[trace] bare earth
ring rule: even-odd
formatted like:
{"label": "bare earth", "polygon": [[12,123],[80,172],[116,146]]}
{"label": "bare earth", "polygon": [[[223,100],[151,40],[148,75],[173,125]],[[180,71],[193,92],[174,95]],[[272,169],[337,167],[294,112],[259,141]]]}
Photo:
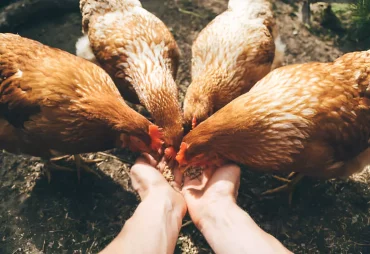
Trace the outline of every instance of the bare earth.
{"label": "bare earth", "polygon": [[[97,169],[103,177],[99,179],[95,176],[83,174],[80,185],[75,173],[63,172],[53,173],[51,185],[42,173],[43,162],[39,159],[27,156],[17,156],[0,151],[0,253],[96,253],[107,245],[121,229],[123,224],[132,214],[139,202],[130,188],[128,172],[135,155],[126,152],[108,151],[120,157],[128,163],[123,163],[103,154],[87,156],[103,158]],[[253,173],[244,168],[238,202],[262,228],[276,237],[287,247],[295,253],[370,253],[370,170],[346,180],[319,181],[314,179],[306,179],[300,184],[293,197],[293,208],[289,207],[286,194],[260,198],[259,193],[281,184],[268,175]],[[177,83],[181,85],[181,100],[190,80],[189,67],[192,42],[199,31],[214,17],[226,8],[227,0],[183,0],[176,3],[171,0],[145,0],[143,5],[158,16],[170,27],[182,50],[182,62]],[[331,37],[314,35],[301,24],[296,8],[277,0],[275,8],[283,41],[287,44],[286,64],[314,61],[330,61],[343,54]],[[74,53],[74,43],[81,34],[80,17],[79,13],[70,13],[60,17],[52,18],[25,26],[18,30],[19,34]],[[213,253],[194,225],[190,224],[182,229],[175,253]]]}

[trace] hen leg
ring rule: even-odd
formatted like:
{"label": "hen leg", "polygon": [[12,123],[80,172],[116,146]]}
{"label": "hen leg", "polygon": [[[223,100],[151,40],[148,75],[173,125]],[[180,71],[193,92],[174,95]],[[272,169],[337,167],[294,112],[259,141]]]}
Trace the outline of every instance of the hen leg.
{"label": "hen leg", "polygon": [[56,164],[51,161],[53,160],[50,160],[46,162],[44,167],[44,171],[47,177],[49,185],[51,181],[51,170],[66,171],[74,171],[74,169],[68,167],[64,167]]}
{"label": "hen leg", "polygon": [[[75,171],[71,168],[65,167],[57,165],[53,162],[63,160],[68,160],[66,161],[73,159],[75,162],[77,170],[78,179],[80,182],[80,175],[81,169],[89,173],[91,173],[101,178],[101,176],[95,171],[88,166],[88,164],[98,163],[99,162],[104,161],[101,159],[97,159],[93,160],[84,158],[80,155],[75,155],[71,156],[69,155],[65,155],[67,156],[63,156],[50,159],[50,162],[46,165],[51,169],[55,170],[70,171]],[[50,170],[49,171],[47,168],[45,172],[48,178],[48,182],[50,183]]]}
{"label": "hen leg", "polygon": [[[74,161],[76,155],[66,155],[64,156],[56,157],[49,160],[53,162],[62,160],[66,160],[68,161],[73,159]],[[90,164],[97,163],[103,161],[102,159],[96,159],[92,160],[90,159],[86,159],[79,155],[76,156],[82,157],[81,158],[85,164]]]}
{"label": "hen leg", "polygon": [[288,176],[288,178],[291,177],[291,180],[283,178],[279,179],[287,183],[281,186],[274,189],[268,190],[262,193],[261,195],[268,195],[276,193],[285,191],[289,193],[289,205],[291,205],[292,201],[292,197],[295,187],[301,180],[304,176],[303,174],[293,172],[293,173]]}
{"label": "hen leg", "polygon": [[101,177],[95,170],[91,169],[88,165],[89,164],[95,163],[103,161],[102,159],[98,159],[92,160],[83,158],[81,155],[73,155],[76,165],[77,169],[78,181],[80,181],[80,177],[81,169],[89,173],[91,173],[95,175],[99,178],[101,179]]}
{"label": "hen leg", "polygon": [[290,180],[295,177],[298,173],[294,172],[291,172],[287,177],[287,178],[280,177],[275,175],[273,175],[273,179],[274,178],[280,181],[288,183],[292,181]]}

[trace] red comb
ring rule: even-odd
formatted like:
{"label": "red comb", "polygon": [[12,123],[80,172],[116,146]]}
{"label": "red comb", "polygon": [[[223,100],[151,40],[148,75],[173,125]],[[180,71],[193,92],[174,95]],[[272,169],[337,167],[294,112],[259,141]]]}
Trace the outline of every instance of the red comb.
{"label": "red comb", "polygon": [[193,115],[192,122],[192,129],[194,129],[196,127],[197,123],[196,117],[194,116]]}
{"label": "red comb", "polygon": [[151,138],[151,149],[156,151],[160,149],[163,143],[164,143],[162,139],[163,136],[161,130],[158,126],[154,125],[149,125],[149,134]]}
{"label": "red comb", "polygon": [[177,153],[176,158],[177,161],[180,165],[186,162],[185,157],[185,153],[188,147],[188,144],[184,142],[182,142],[180,148],[179,152]]}
{"label": "red comb", "polygon": [[164,153],[167,159],[172,159],[176,157],[176,152],[174,148],[173,147],[169,147],[165,149]]}

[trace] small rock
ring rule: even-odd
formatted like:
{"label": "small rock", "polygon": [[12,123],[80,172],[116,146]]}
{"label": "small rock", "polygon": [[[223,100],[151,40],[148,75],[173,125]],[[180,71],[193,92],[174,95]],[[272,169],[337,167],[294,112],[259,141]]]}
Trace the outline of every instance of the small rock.
{"label": "small rock", "polygon": [[352,224],[353,224],[357,223],[359,216],[360,215],[356,215],[352,217]]}

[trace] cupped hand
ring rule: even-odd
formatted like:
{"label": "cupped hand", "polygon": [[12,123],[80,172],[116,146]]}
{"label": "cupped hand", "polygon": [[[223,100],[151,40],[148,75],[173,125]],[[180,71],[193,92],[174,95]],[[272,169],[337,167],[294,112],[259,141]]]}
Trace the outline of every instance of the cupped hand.
{"label": "cupped hand", "polygon": [[193,179],[186,177],[184,181],[184,185],[182,191],[187,204],[189,213],[195,225],[199,226],[203,218],[204,219],[210,214],[218,209],[226,209],[224,207],[236,202],[236,200],[240,183],[240,169],[237,165],[229,164],[216,169],[207,169],[203,171],[202,175],[197,178]]}
{"label": "cupped hand", "polygon": [[174,174],[176,179],[171,183],[168,183],[160,172],[156,168],[157,163],[149,154],[144,154],[140,157],[139,157],[131,169],[130,174],[132,185],[135,191],[137,191],[142,201],[149,199],[155,202],[155,200],[160,200],[165,198],[169,199],[173,206],[178,209],[183,216],[186,212],[186,204],[183,195],[179,192],[182,179],[181,178],[181,174],[176,170]]}

